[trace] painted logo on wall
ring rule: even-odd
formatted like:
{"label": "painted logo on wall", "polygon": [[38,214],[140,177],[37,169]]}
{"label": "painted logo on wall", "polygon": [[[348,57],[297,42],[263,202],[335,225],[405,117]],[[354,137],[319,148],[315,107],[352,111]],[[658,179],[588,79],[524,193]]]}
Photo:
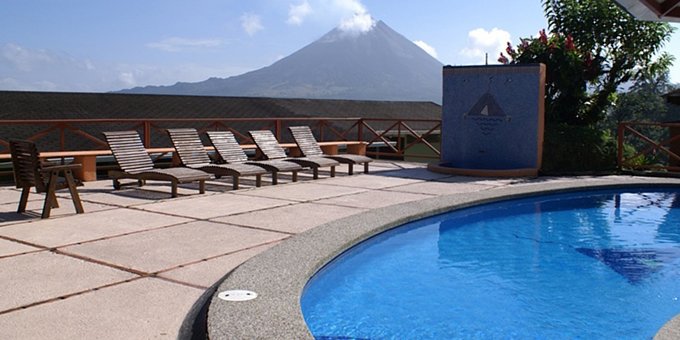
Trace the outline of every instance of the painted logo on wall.
{"label": "painted logo on wall", "polygon": [[511,121],[511,116],[506,114],[492,94],[487,92],[479,98],[469,111],[463,115],[463,119],[472,119],[477,125],[485,136],[492,134],[495,129],[501,124],[505,122],[506,123]]}

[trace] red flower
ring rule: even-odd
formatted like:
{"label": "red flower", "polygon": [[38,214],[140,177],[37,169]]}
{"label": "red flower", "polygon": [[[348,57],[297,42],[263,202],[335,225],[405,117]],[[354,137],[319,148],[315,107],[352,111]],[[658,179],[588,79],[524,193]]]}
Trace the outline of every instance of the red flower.
{"label": "red flower", "polygon": [[565,50],[572,51],[576,50],[573,39],[571,35],[567,35],[565,43],[565,47],[567,49]]}
{"label": "red flower", "polygon": [[584,57],[584,62],[587,67],[590,67],[593,61],[593,60],[592,56],[590,52],[586,52],[585,59]]}
{"label": "red flower", "polygon": [[502,64],[508,64],[509,62],[509,60],[501,51],[500,56],[498,59],[498,62]]}
{"label": "red flower", "polygon": [[543,43],[543,44],[547,44],[548,42],[548,38],[546,34],[545,29],[542,29],[539,33],[539,41]]}
{"label": "red flower", "polygon": [[512,47],[511,43],[509,42],[508,41],[506,49],[506,53],[511,56],[513,56],[515,53],[514,49]]}
{"label": "red flower", "polygon": [[529,43],[527,39],[521,39],[521,43],[520,47],[524,50],[528,49],[529,45]]}

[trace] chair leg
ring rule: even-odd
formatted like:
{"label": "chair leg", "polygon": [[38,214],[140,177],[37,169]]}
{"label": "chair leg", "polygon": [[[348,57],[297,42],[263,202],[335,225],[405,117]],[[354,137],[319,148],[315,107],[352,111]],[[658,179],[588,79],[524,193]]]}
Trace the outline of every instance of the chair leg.
{"label": "chair leg", "polygon": [[298,178],[298,173],[297,171],[293,171],[292,174],[292,180],[293,182],[297,182]]}
{"label": "chair leg", "polygon": [[316,179],[314,180],[318,179],[318,167],[314,167],[316,168],[313,168],[313,179]]}
{"label": "chair leg", "polygon": [[353,175],[353,163],[348,163],[348,175]]}
{"label": "chair leg", "polygon": [[262,177],[261,175],[256,175],[256,187],[261,187]]}
{"label": "chair leg", "polygon": [[19,205],[17,212],[17,213],[21,213],[25,212],[29,195],[30,191],[30,186],[26,187],[23,187],[20,200]]}
{"label": "chair leg", "polygon": [[177,188],[178,184],[177,181],[171,181],[171,197],[175,198],[176,196],[177,198]]}
{"label": "chair leg", "polygon": [[200,180],[199,183],[199,192],[200,194],[204,194],[205,192],[205,180]]}
{"label": "chair leg", "polygon": [[272,185],[277,185],[278,183],[278,173],[277,171],[273,171],[272,174]]}
{"label": "chair leg", "polygon": [[331,166],[330,177],[335,177],[335,166]]}
{"label": "chair leg", "polygon": [[121,185],[119,180],[117,179],[113,179],[113,184],[114,190],[119,190],[121,189]]}
{"label": "chair leg", "polygon": [[364,173],[367,174],[369,173],[369,162],[365,162],[364,165]]}
{"label": "chair leg", "polygon": [[233,185],[233,190],[238,190],[239,188],[239,176],[237,175],[232,176],[233,180],[232,179]]}
{"label": "chair leg", "polygon": [[65,178],[67,182],[68,186],[76,211],[76,213],[84,213],[84,210],[78,193],[76,187],[75,181],[71,170],[66,170],[65,173]]}
{"label": "chair leg", "polygon": [[41,218],[45,219],[49,217],[53,206],[56,199],[56,195],[55,195],[58,172],[56,171],[51,171],[50,174],[47,186],[46,195],[42,213]]}

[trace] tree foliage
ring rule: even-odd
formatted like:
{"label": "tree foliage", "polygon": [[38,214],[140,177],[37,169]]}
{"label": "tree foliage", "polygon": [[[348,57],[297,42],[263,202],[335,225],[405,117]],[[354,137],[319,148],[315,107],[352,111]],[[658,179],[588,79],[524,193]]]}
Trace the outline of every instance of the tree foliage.
{"label": "tree foliage", "polygon": [[576,45],[582,50],[590,52],[597,59],[602,60],[602,72],[593,84],[593,93],[588,110],[592,111],[592,116],[602,119],[606,110],[611,103],[612,95],[622,83],[636,80],[646,72],[652,72],[656,68],[667,66],[672,59],[667,53],[663,53],[660,59],[656,57],[673,32],[673,28],[666,23],[639,21],[624,11],[612,0],[544,0],[543,4],[551,32],[572,36]]}
{"label": "tree foliage", "polygon": [[506,51],[513,61],[509,61],[502,53],[499,61],[505,63],[542,63],[546,65],[546,102],[545,109],[546,119],[549,124],[587,125],[597,120],[585,104],[591,99],[588,90],[588,84],[595,82],[602,71],[602,60],[594,57],[589,53],[577,49],[571,36],[554,33],[549,36],[542,30],[537,38],[522,39],[516,50],[509,42]]}
{"label": "tree foliage", "polygon": [[[544,10],[548,21],[550,33],[549,37],[543,32],[536,38],[522,39],[516,51],[510,45],[508,51],[512,60],[506,60],[510,63],[543,62],[547,65],[548,71],[546,93],[546,115],[548,123],[564,123],[572,125],[592,125],[601,121],[614,99],[618,87],[625,82],[638,80],[645,72],[651,72],[655,69],[667,67],[672,58],[666,52],[657,57],[665,43],[670,39],[673,29],[669,24],[663,23],[638,21],[620,8],[612,0],[543,0]],[[505,56],[501,55],[501,61]]]}
{"label": "tree foliage", "polygon": [[642,74],[627,92],[619,94],[616,101],[616,105],[612,109],[606,120],[606,128],[615,129],[618,123],[625,121],[664,121],[672,119],[668,115],[669,109],[669,105],[662,96],[674,89],[673,85],[670,83],[668,70],[659,74],[646,72]]}

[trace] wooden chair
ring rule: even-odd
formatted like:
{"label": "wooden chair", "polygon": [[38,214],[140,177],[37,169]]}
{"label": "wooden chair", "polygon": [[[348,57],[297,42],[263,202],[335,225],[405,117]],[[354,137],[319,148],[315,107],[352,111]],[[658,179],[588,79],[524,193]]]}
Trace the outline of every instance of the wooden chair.
{"label": "wooden chair", "polygon": [[239,189],[240,176],[256,176],[256,187],[261,187],[261,176],[268,171],[262,167],[243,163],[239,164],[212,164],[210,158],[203,145],[197,130],[192,128],[179,128],[177,129],[168,129],[167,131],[180,162],[185,166],[194,169],[198,169],[212,174],[219,178],[222,176],[231,176],[233,189],[235,190]]}
{"label": "wooden chair", "polygon": [[103,132],[110,148],[121,170],[113,170],[109,171],[109,177],[112,178],[114,189],[119,190],[122,186],[119,179],[136,179],[139,186],[143,185],[149,180],[167,181],[171,183],[171,197],[177,197],[177,191],[178,183],[199,182],[199,191],[201,194],[205,193],[205,181],[210,179],[211,175],[203,171],[184,167],[161,169],[154,168],[153,162],[142,142],[139,134],[135,131],[117,131],[115,132]]}
{"label": "wooden chair", "polygon": [[270,160],[250,161],[244,151],[239,144],[232,132],[228,131],[208,131],[207,134],[215,149],[219,163],[234,164],[249,164],[261,167],[272,173],[272,184],[275,185],[278,183],[278,172],[292,172],[292,182],[297,182],[297,172],[303,169],[299,164],[282,160]]}
{"label": "wooden chair", "polygon": [[334,155],[328,155],[324,154],[309,126],[291,126],[289,129],[303,156],[308,157],[320,157],[318,156],[329,158],[348,165],[348,174],[353,175],[353,164],[364,164],[364,173],[369,173],[369,163],[374,160],[365,156],[352,154]]}
{"label": "wooden chair", "polygon": [[266,158],[270,160],[283,160],[293,162],[305,167],[313,168],[313,179],[318,179],[318,169],[321,167],[330,167],[330,176],[335,178],[335,168],[340,162],[328,158],[312,156],[308,157],[287,157],[284,149],[279,144],[273,133],[269,130],[259,130],[257,131],[248,131],[251,137],[259,149]]}
{"label": "wooden chair", "polygon": [[25,212],[31,187],[35,187],[38,193],[45,193],[45,201],[43,207],[41,218],[49,218],[52,208],[58,208],[59,206],[55,192],[60,189],[67,188],[69,189],[76,212],[79,214],[84,212],[80,198],[76,188],[79,183],[73,178],[73,170],[79,168],[81,164],[73,164],[49,166],[43,166],[39,158],[39,154],[36,146],[34,142],[23,140],[10,140],[10,147],[13,166],[14,177],[17,188],[22,188],[21,196],[17,212],[21,213]]}

